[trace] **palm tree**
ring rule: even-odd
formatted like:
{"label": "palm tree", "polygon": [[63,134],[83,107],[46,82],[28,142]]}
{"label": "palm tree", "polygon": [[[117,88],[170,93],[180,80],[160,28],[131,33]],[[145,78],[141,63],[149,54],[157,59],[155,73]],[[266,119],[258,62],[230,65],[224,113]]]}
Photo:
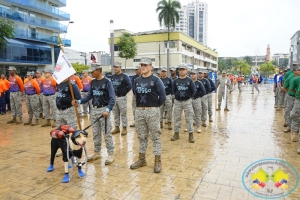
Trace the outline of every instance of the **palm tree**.
{"label": "palm tree", "polygon": [[234,66],[235,65],[234,69],[240,72],[238,73],[240,74],[246,74],[251,73],[251,66],[249,65],[247,60],[236,60],[238,61],[233,61]]}
{"label": "palm tree", "polygon": [[174,29],[176,25],[176,23],[178,23],[180,18],[177,9],[181,9],[181,5],[179,1],[173,0],[162,0],[158,3],[157,7],[156,12],[160,12],[159,13],[158,19],[161,27],[164,23],[164,25],[167,26],[168,32],[168,42],[170,39],[170,29],[172,28]]}

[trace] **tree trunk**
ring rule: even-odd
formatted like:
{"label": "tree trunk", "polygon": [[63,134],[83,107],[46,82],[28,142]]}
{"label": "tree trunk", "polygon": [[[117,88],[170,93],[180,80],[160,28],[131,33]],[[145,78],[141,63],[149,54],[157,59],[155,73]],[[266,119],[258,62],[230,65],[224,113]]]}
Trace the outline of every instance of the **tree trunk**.
{"label": "tree trunk", "polygon": [[125,74],[126,72],[126,67],[127,59],[125,59]]}

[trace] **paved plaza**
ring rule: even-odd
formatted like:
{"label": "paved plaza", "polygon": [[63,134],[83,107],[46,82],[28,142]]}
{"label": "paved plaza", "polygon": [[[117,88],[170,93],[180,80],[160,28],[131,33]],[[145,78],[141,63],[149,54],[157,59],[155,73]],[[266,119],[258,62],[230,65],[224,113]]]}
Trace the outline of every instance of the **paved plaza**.
{"label": "paved plaza", "polygon": [[[148,165],[136,170],[129,169],[130,165],[137,159],[139,145],[135,129],[128,127],[128,133],[125,137],[118,134],[113,136],[115,148],[115,161],[112,165],[104,166],[107,155],[104,141],[102,145],[102,158],[84,166],[83,171],[87,176],[80,179],[76,169],[70,169],[70,183],[61,183],[64,175],[63,161],[61,157],[56,158],[53,172],[46,172],[50,159],[50,132],[52,128],[48,127],[44,128],[19,125],[9,125],[5,123],[11,119],[10,111],[6,116],[1,116],[0,125],[2,129],[0,133],[0,145],[1,149],[0,160],[0,199],[127,199],[152,199],[156,200],[163,199],[203,199],[236,200],[260,199],[249,193],[244,187],[242,181],[242,175],[244,171],[251,163],[263,159],[274,158],[286,161],[292,165],[300,173],[300,156],[296,152],[299,142],[291,142],[289,134],[283,132],[283,111],[274,111],[274,95],[271,84],[259,85],[261,93],[252,95],[250,85],[243,86],[244,92],[239,95],[237,87],[229,96],[229,112],[224,113],[223,109],[213,116],[214,122],[209,124],[207,128],[202,127],[202,133],[198,134],[194,131],[195,143],[188,143],[188,133],[184,133],[185,123],[183,117],[180,135],[180,139],[174,142],[170,140],[174,132],[164,128],[162,132],[162,172],[158,174],[153,173],[154,159],[152,142],[149,142],[146,158]],[[87,144],[88,152],[93,153],[92,129],[88,129],[89,136]],[[131,103],[132,92],[128,98],[128,113],[129,125],[133,122]],[[283,199],[300,199],[300,190],[298,186],[291,194]],[[83,128],[91,124],[90,116],[84,116],[82,122]],[[24,113],[23,122],[27,121],[28,115]],[[23,112],[27,113],[24,100],[23,102]]]}

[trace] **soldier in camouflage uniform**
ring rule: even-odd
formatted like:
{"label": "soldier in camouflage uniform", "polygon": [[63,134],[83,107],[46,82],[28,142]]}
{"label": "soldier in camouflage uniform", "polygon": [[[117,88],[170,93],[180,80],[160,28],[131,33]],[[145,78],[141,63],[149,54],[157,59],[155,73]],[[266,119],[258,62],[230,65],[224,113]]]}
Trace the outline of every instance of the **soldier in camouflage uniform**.
{"label": "soldier in camouflage uniform", "polygon": [[[78,106],[78,104],[83,104],[87,102],[92,99],[92,103],[93,107],[92,112],[92,122],[95,122],[102,114],[103,118],[102,118],[94,124],[92,124],[94,145],[94,154],[88,157],[88,161],[97,159],[101,157],[102,132],[104,136],[107,149],[108,157],[104,164],[108,165],[114,163],[114,146],[111,131],[112,127],[111,122],[110,113],[114,106],[115,102],[115,95],[113,87],[112,82],[102,74],[102,66],[98,63],[93,63],[90,70],[92,73],[92,75],[95,79],[92,80],[88,94],[85,98],[77,101],[72,101],[74,105]],[[105,120],[107,124],[107,132],[105,132]]]}
{"label": "soldier in camouflage uniform", "polygon": [[202,113],[201,114],[202,126],[204,127],[208,126],[206,124],[207,119],[208,105],[208,95],[211,91],[211,87],[210,83],[208,79],[204,78],[204,72],[205,74],[206,70],[201,69],[198,74],[198,80],[202,83],[205,88],[206,92],[205,96],[202,97],[201,100]]}
{"label": "soldier in camouflage uniform", "polygon": [[121,135],[126,135],[127,133],[127,93],[131,90],[132,86],[130,79],[127,74],[123,73],[122,74],[121,63],[117,62],[114,65],[114,69],[115,73],[116,74],[112,75],[111,79],[114,89],[116,97],[116,103],[113,109],[115,125],[115,129],[111,133],[114,134],[120,133],[120,119],[121,117],[123,129],[122,130]]}
{"label": "soldier in camouflage uniform", "polygon": [[[135,127],[135,117],[136,103],[136,99],[134,93],[132,96],[132,106],[134,121],[134,123],[129,126],[131,127]],[[132,82],[132,86],[133,88],[134,80],[137,78],[141,76],[141,66],[139,65],[135,67],[135,73],[137,74],[133,76],[131,82]]]}
{"label": "soldier in camouflage uniform", "polygon": [[40,116],[38,117],[43,118],[44,118],[43,115],[43,96],[44,98],[43,91],[43,82],[45,78],[42,77],[42,71],[38,69],[36,72],[36,74],[37,78],[35,79],[36,81],[39,85],[41,91],[39,95],[38,96],[39,100],[38,104]]}
{"label": "soldier in camouflage uniform", "polygon": [[[16,75],[16,68],[10,66],[8,70],[10,74],[9,78],[10,86],[10,96],[11,108],[13,119],[7,122],[8,124],[12,124],[14,123],[19,124],[23,123],[22,120],[23,113],[22,112],[22,94],[24,90],[24,86],[22,80],[19,76]],[[16,119],[17,115],[19,118],[19,120]]]}
{"label": "soldier in camouflage uniform", "polygon": [[[224,111],[229,111],[228,106],[227,108],[228,102],[228,91],[231,85],[231,81],[230,80],[226,75],[226,71],[224,69],[222,72],[222,77],[217,79],[217,89],[219,86],[218,93],[218,106],[217,111],[221,110],[222,97],[223,98],[225,98],[225,91],[226,93],[226,95],[225,106]],[[227,85],[227,90],[226,92],[225,90],[225,85]]]}
{"label": "soldier in camouflage uniform", "polygon": [[145,157],[146,151],[148,146],[148,142],[149,134],[153,144],[153,152],[155,156],[155,160],[154,173],[160,173],[162,169],[161,160],[162,145],[161,140],[161,131],[159,123],[159,119],[160,111],[159,107],[164,103],[166,99],[165,90],[164,86],[161,80],[157,77],[151,74],[152,64],[151,58],[141,58],[141,66],[142,76],[135,79],[133,87],[133,91],[136,97],[136,104],[137,106],[135,114],[136,116],[136,131],[138,135],[139,143],[139,160],[130,166],[131,169],[137,169],[147,165]]}
{"label": "soldier in camouflage uniform", "polygon": [[205,70],[204,72],[204,76],[209,82],[211,87],[211,91],[210,91],[208,95],[207,93],[208,104],[208,108],[209,122],[213,122],[212,117],[213,112],[212,111],[212,103],[213,93],[216,89],[215,83],[213,81],[210,77],[209,74],[209,70]]}
{"label": "soldier in camouflage uniform", "polygon": [[[28,80],[24,85],[26,97],[26,102],[29,118],[27,123],[24,123],[24,125],[30,125],[35,126],[39,124],[39,107],[38,109],[39,100],[38,96],[40,93],[40,89],[38,83],[34,80],[33,79],[34,72],[27,72],[27,76]],[[36,123],[32,123],[33,113],[35,116]]]}
{"label": "soldier in camouflage uniform", "polygon": [[56,115],[57,109],[55,99],[56,86],[57,84],[54,78],[52,76],[51,78],[51,73],[50,69],[45,69],[44,72],[46,78],[44,79],[43,84],[43,96],[44,94],[43,101],[43,108],[45,116],[46,122],[41,126],[44,127],[51,126],[50,118],[51,119],[50,113],[50,109],[51,109],[53,121],[52,128],[55,128],[56,126]]}
{"label": "soldier in camouflage uniform", "polygon": [[193,111],[192,102],[191,98],[195,95],[196,91],[195,82],[194,84],[193,80],[188,77],[187,76],[187,66],[183,64],[179,66],[179,78],[173,81],[173,92],[175,96],[174,107],[174,134],[170,141],[174,141],[179,139],[180,126],[181,122],[182,109],[183,110],[184,110],[187,129],[187,130],[189,134],[189,142],[194,143],[194,139],[193,134],[194,133],[193,120],[194,113]]}

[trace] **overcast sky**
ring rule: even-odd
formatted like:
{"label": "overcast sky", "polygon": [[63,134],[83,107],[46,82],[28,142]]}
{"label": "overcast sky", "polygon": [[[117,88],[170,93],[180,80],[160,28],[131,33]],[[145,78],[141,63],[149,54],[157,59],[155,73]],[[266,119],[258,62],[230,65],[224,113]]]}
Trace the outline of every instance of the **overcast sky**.
{"label": "overcast sky", "polygon": [[[216,48],[220,57],[254,55],[266,55],[266,49],[268,44],[270,44],[271,50],[271,54],[278,53],[289,53],[290,38],[300,27],[299,16],[300,0],[207,0],[208,6],[208,46],[212,48]],[[67,0],[67,7],[61,9],[71,14],[71,20],[76,23],[70,24],[66,38],[72,40],[72,49],[88,52],[93,51],[104,51],[109,52],[108,39],[110,35],[110,20],[113,19],[115,23],[115,29],[126,29],[135,32],[147,31],[160,29],[155,10],[158,2],[157,0],[112,0],[108,1],[98,0]],[[182,7],[192,0],[180,0]]]}

